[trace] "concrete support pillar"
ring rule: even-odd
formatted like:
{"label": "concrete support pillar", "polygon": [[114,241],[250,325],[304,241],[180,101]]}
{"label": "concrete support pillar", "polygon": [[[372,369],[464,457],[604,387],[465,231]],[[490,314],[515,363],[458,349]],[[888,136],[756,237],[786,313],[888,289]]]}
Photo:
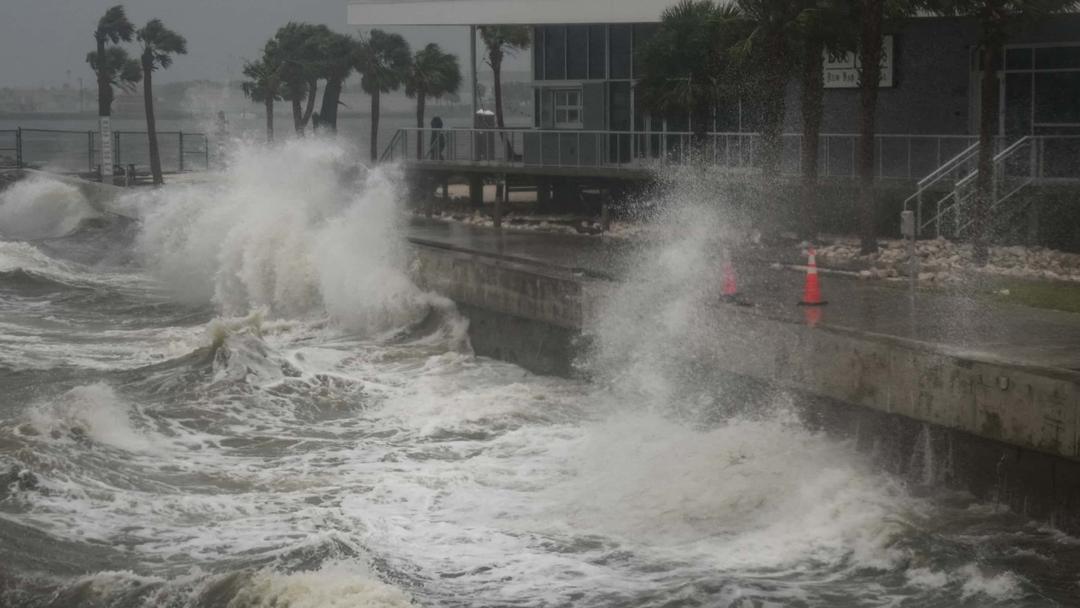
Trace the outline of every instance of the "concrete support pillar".
{"label": "concrete support pillar", "polygon": [[541,214],[549,213],[551,205],[551,185],[550,180],[542,177],[537,179],[537,188],[536,213]]}
{"label": "concrete support pillar", "polygon": [[610,188],[604,187],[601,192],[601,200],[600,219],[601,231],[605,233],[609,231],[610,227],[610,211],[611,195]]}
{"label": "concrete support pillar", "polygon": [[[493,206],[493,221],[495,229],[501,229],[502,221],[502,216],[504,208],[504,203],[502,193],[497,192]],[[499,183],[504,185],[506,180],[505,175],[499,177]]]}
{"label": "concrete support pillar", "polygon": [[483,207],[483,190],[484,192],[483,176],[479,174],[472,174],[469,179],[469,193],[471,205],[475,208],[478,209]]}
{"label": "concrete support pillar", "polygon": [[1040,205],[1037,200],[1030,203],[1027,212],[1026,243],[1029,247],[1039,245],[1040,232],[1039,228],[1040,220]]}

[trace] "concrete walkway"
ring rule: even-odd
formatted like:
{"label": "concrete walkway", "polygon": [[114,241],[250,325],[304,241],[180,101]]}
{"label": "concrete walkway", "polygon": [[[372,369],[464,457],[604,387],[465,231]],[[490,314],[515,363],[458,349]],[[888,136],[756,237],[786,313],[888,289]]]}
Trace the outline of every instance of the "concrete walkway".
{"label": "concrete walkway", "polygon": [[[1080,370],[1080,315],[981,299],[921,291],[913,298],[904,286],[865,281],[834,274],[821,275],[822,291],[829,305],[812,310],[797,306],[802,294],[804,275],[797,269],[775,267],[768,251],[748,251],[735,255],[741,298],[765,316],[796,322],[813,322],[831,327],[922,342],[934,350],[1013,365]],[[440,245],[577,271],[585,275],[618,280],[628,275],[636,245],[629,241],[594,237],[504,230],[501,235],[489,228],[417,219],[410,225],[409,238]],[[705,279],[719,281],[719,275]]]}

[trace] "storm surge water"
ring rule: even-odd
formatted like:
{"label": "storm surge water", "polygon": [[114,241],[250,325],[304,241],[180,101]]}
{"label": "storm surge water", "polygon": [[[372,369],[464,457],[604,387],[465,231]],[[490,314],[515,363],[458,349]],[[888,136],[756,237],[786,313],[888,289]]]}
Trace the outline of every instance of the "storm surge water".
{"label": "storm surge water", "polygon": [[472,356],[461,317],[450,302],[411,283],[400,192],[393,169],[366,170],[339,144],[301,140],[270,148],[241,146],[227,173],[127,196],[106,213],[83,218],[79,200],[31,204],[62,191],[47,184],[6,191],[0,211],[0,436],[0,606],[289,606],[700,606],[1069,605],[1079,589],[1080,542],[961,495],[939,495],[876,470],[848,445],[801,426],[789,394],[747,388],[709,373],[707,359],[732,348],[707,327],[716,265],[731,223],[702,190],[677,186],[660,203],[664,238],[643,249],[629,280],[615,287],[590,332],[595,348],[581,362],[591,381],[538,377],[512,365]]}

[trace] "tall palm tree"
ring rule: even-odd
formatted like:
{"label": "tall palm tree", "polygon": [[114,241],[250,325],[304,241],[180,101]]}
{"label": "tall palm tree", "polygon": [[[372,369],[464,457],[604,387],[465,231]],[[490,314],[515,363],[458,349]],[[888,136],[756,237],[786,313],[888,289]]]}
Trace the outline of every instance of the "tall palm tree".
{"label": "tall palm tree", "polygon": [[[108,9],[100,19],[94,32],[95,50],[87,54],[87,61],[97,76],[99,124],[102,126],[98,141],[103,153],[105,147],[110,145],[111,134],[106,127],[107,118],[111,115],[111,105],[114,98],[113,86],[126,88],[139,81],[137,62],[129,59],[125,51],[115,46],[122,42],[130,42],[134,33],[134,27],[127,18],[123,5],[117,5]],[[112,176],[112,162],[102,154],[102,175]],[[109,42],[114,46],[107,49]]]}
{"label": "tall palm tree", "polygon": [[[407,96],[417,100],[416,117],[418,129],[424,129],[425,107],[427,98],[437,99],[447,95],[457,94],[462,78],[457,56],[443,52],[439,45],[431,43],[414,55],[405,78],[405,92]],[[416,142],[417,158],[423,158],[423,144],[422,139],[419,135]]]}
{"label": "tall palm tree", "polygon": [[1080,8],[1078,0],[940,0],[935,4],[938,11],[945,14],[976,17],[979,24],[978,44],[980,79],[979,151],[972,225],[975,263],[983,266],[988,260],[987,232],[989,225],[989,211],[993,204],[994,154],[993,139],[998,120],[998,79],[994,66],[1000,64],[1005,43],[1014,32],[1052,14]]}
{"label": "tall palm tree", "polygon": [[[93,55],[97,58],[106,57],[106,48],[107,42],[117,46],[121,41],[130,42],[134,33],[134,27],[126,17],[123,5],[117,5],[108,9],[99,21],[94,33],[96,49]],[[109,78],[109,69],[113,69],[112,77],[122,71],[123,66],[97,61],[98,67],[103,69],[94,69],[97,73],[99,116],[109,116],[111,112],[111,103],[113,98],[112,83]]]}
{"label": "tall palm tree", "polygon": [[690,114],[695,139],[701,142],[707,132],[711,109],[733,93],[726,83],[739,81],[730,72],[735,68],[730,51],[743,28],[738,6],[733,4],[718,5],[711,0],[684,0],[662,12],[659,29],[641,49],[635,59],[635,70],[642,75],[635,89],[642,106],[654,112]]}
{"label": "tall palm tree", "polygon": [[[106,112],[100,116],[109,116],[111,112],[111,104],[114,97],[113,88],[119,88],[126,91],[134,90],[135,86],[142,78],[141,68],[138,60],[131,58],[125,49],[115,46],[107,47],[103,55],[99,55],[95,50],[88,53],[86,60],[97,77],[98,82],[105,85],[104,106],[98,106]],[[99,105],[103,99],[99,93]]]}
{"label": "tall palm tree", "polygon": [[242,83],[243,93],[253,101],[264,105],[266,125],[267,142],[272,142],[274,137],[274,102],[281,98],[281,83],[276,67],[271,63],[272,59],[266,57],[262,59],[244,63],[243,74],[250,79]]}
{"label": "tall palm tree", "polygon": [[530,28],[526,26],[499,25],[495,26],[480,26],[479,31],[487,52],[487,63],[491,66],[493,74],[493,86],[495,106],[496,124],[499,129],[505,128],[502,100],[501,69],[504,58],[509,54],[528,48],[531,42]]}
{"label": "tall palm tree", "polygon": [[380,95],[396,90],[403,84],[411,58],[411,51],[408,44],[402,36],[377,29],[372,29],[366,38],[361,38],[354,51],[354,67],[361,76],[361,89],[371,97],[371,116],[370,155],[372,163],[378,162],[378,130],[380,114]]}
{"label": "tall palm tree", "polygon": [[291,103],[295,131],[302,136],[313,113],[322,66],[317,44],[319,38],[329,33],[327,26],[304,23],[291,22],[278,29],[273,38],[268,43],[266,49],[275,64],[280,66],[278,71],[282,82],[282,97]]}
{"label": "tall palm tree", "polygon": [[762,134],[761,163],[763,175],[770,177],[778,175],[782,148],[782,131],[785,114],[786,87],[796,58],[799,54],[799,19],[801,12],[800,3],[789,0],[736,0],[745,18],[753,24],[746,38],[737,45],[736,50],[747,62],[748,69],[756,74],[759,88],[759,103],[762,115]]}
{"label": "tall palm tree", "polygon": [[824,57],[826,53],[835,54],[855,50],[855,37],[852,33],[849,3],[842,0],[801,0],[801,12],[799,18],[799,32],[801,40],[800,73],[800,100],[802,119],[802,163],[801,198],[803,203],[802,224],[801,229],[806,237],[811,238],[816,234],[819,192],[818,173],[820,132],[823,119],[824,77]]}
{"label": "tall palm tree", "polygon": [[158,69],[167,69],[171,64],[173,55],[187,53],[186,41],[184,37],[165,27],[160,19],[151,19],[137,34],[138,40],[142,43],[141,62],[143,77],[143,87],[151,169],[154,185],[164,184],[159,153],[153,104],[152,77],[153,72]]}
{"label": "tall palm tree", "polygon": [[353,58],[356,42],[352,37],[327,30],[319,34],[313,41],[315,46],[314,53],[320,57],[318,74],[326,80],[318,120],[319,125],[332,131],[336,131],[338,109],[341,104],[340,99],[344,82],[353,70]]}

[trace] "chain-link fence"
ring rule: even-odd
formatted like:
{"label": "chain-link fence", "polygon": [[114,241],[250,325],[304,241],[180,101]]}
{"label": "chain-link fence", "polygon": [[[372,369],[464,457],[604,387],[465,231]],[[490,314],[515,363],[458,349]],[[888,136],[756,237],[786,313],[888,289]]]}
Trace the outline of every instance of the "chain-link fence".
{"label": "chain-link fence", "polygon": [[[81,131],[19,128],[14,130],[0,131],[0,166],[37,168],[66,173],[100,174],[99,133],[93,130]],[[158,133],[158,146],[163,173],[173,173],[207,170],[210,162],[210,147],[206,134],[169,131]],[[114,163],[118,169],[133,165],[138,173],[149,172],[149,145],[147,132],[113,131]]]}

